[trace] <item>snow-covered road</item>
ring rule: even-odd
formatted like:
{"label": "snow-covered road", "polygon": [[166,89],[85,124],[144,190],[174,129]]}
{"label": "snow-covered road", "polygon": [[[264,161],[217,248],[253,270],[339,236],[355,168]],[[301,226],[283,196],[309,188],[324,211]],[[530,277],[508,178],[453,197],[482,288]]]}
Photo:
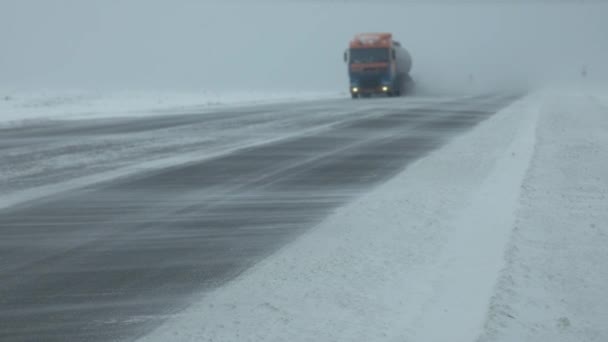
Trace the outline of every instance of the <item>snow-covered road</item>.
{"label": "snow-covered road", "polygon": [[[182,107],[158,111],[148,117],[138,113],[109,111],[102,105],[93,108],[93,113],[79,112],[78,119],[57,113],[70,113],[70,106],[63,104],[47,108],[38,108],[41,114],[31,113],[23,115],[21,107],[9,108],[0,113],[0,118],[12,123],[0,127],[0,208],[64,191],[147,171],[200,161],[241,149],[322,131],[350,120],[381,115],[392,106],[380,100],[369,103],[353,103],[335,99],[293,102],[289,105],[273,104],[251,106],[234,104],[224,107]],[[400,103],[400,109],[405,110],[428,105],[438,101],[452,101],[456,98],[419,98]],[[57,98],[50,97],[47,102]]]}
{"label": "snow-covered road", "polygon": [[374,99],[367,101],[330,100],[217,109],[201,113],[188,111],[140,119],[133,118],[60,121],[48,120],[19,124],[0,131],[0,340],[80,340],[207,341],[605,341],[608,337],[607,322],[608,260],[608,177],[608,98],[599,91],[569,89],[538,92],[521,99],[500,95],[459,98]]}
{"label": "snow-covered road", "polygon": [[[441,146],[511,102],[514,97],[499,95],[448,99],[376,99],[368,101],[334,100],[234,108],[214,112],[142,119],[42,122],[3,130],[1,157],[14,172],[4,172],[4,209],[0,216],[0,316],[3,326],[1,338],[15,340],[101,340],[138,335],[159,324],[166,315],[186,306],[199,291],[214,289],[312,227],[337,208],[402,170],[405,166]],[[200,141],[192,146],[181,143],[189,139]],[[42,165],[34,177],[27,171]],[[5,190],[15,184],[25,184],[18,189]],[[163,140],[154,147],[151,138]],[[215,145],[204,143],[213,136]],[[165,155],[154,150],[163,146]],[[98,141],[118,141],[106,145]]]}
{"label": "snow-covered road", "polygon": [[350,341],[604,341],[608,339],[608,266],[608,112],[608,98],[603,91],[563,89],[535,93],[505,109],[473,130],[411,165],[405,171],[371,192],[337,211],[313,230],[225,286],[202,296],[187,310],[175,315],[142,341]]}
{"label": "snow-covered road", "polygon": [[481,332],[489,301],[501,268],[505,246],[509,240],[520,187],[534,148],[534,131],[538,117],[533,97],[517,102],[451,143],[410,165],[405,171],[361,198],[340,209],[313,230],[222,288],[205,295],[188,310],[177,315],[142,341],[163,341],[169,339],[189,341],[474,341]]}

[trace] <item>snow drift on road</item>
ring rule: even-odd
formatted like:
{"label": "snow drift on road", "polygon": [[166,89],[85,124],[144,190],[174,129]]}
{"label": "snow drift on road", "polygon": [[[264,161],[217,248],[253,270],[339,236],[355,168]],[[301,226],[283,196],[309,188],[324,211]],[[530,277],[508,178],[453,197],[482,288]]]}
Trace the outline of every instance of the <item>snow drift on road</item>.
{"label": "snow drift on road", "polygon": [[173,317],[141,341],[408,341],[604,341],[608,339],[608,298],[604,295],[608,289],[607,249],[608,195],[608,110],[601,98],[584,93],[543,92],[519,101],[465,135],[409,167],[405,172],[356,201],[342,208],[310,232],[221,288],[206,294],[186,311]]}
{"label": "snow drift on road", "polygon": [[[59,193],[115,179],[204,160],[243,149],[319,132],[354,119],[379,115],[386,110],[385,104],[403,109],[416,108],[440,101],[461,100],[468,97],[407,97],[398,102],[386,100],[357,102],[349,98],[290,102],[285,103],[261,104],[215,107],[191,107],[153,112],[141,112],[141,118],[117,118],[69,121],[57,121],[58,116],[47,113],[47,121],[21,121],[9,127],[0,125],[0,209]],[[169,125],[163,129],[155,129],[156,125],[152,124],[148,129],[131,131],[128,127],[137,128],[140,123],[153,123],[157,120]],[[86,133],[87,127],[103,128],[105,125],[121,127],[127,130],[104,129],[91,136]],[[194,119],[187,125],[170,125],[170,121],[182,122],[183,118]],[[99,115],[134,115],[130,113],[103,112]],[[159,113],[164,114],[157,117],[150,117]]]}

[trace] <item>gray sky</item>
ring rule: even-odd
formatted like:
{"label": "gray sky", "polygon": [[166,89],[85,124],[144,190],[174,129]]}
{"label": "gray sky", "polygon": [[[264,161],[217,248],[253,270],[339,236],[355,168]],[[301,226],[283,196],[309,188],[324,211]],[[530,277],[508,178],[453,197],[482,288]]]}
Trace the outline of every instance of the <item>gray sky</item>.
{"label": "gray sky", "polygon": [[485,88],[512,87],[578,80],[581,66],[587,65],[591,79],[608,80],[608,19],[608,4],[575,2],[565,3],[506,4],[448,1],[433,4],[420,1],[405,4],[397,2],[319,1],[230,2],[134,0],[0,0],[0,88],[136,89],[277,90],[343,90],[347,87],[346,68],[340,57],[354,33],[369,31],[391,31],[410,52],[414,61],[413,75],[427,88],[440,91],[459,91],[468,86],[470,74],[476,86]]}

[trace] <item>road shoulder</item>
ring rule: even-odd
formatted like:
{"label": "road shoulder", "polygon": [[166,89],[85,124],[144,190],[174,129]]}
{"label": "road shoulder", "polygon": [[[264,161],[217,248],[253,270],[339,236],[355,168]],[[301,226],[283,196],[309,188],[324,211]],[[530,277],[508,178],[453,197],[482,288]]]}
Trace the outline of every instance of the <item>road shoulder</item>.
{"label": "road shoulder", "polygon": [[533,161],[524,181],[517,218],[506,255],[506,266],[502,272],[493,297],[481,341],[605,341],[608,337],[608,298],[605,294],[608,290],[608,248],[608,171],[608,102],[605,97],[596,97],[592,91],[551,91],[545,93],[537,132],[538,140]]}

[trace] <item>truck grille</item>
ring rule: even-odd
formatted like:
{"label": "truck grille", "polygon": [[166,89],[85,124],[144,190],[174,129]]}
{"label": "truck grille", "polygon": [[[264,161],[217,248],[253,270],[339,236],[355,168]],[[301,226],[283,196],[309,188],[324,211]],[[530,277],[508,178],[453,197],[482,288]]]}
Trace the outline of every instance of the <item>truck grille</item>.
{"label": "truck grille", "polygon": [[381,83],[380,80],[381,79],[376,78],[366,79],[364,78],[359,80],[359,85],[361,88],[368,89],[375,88],[379,87]]}

